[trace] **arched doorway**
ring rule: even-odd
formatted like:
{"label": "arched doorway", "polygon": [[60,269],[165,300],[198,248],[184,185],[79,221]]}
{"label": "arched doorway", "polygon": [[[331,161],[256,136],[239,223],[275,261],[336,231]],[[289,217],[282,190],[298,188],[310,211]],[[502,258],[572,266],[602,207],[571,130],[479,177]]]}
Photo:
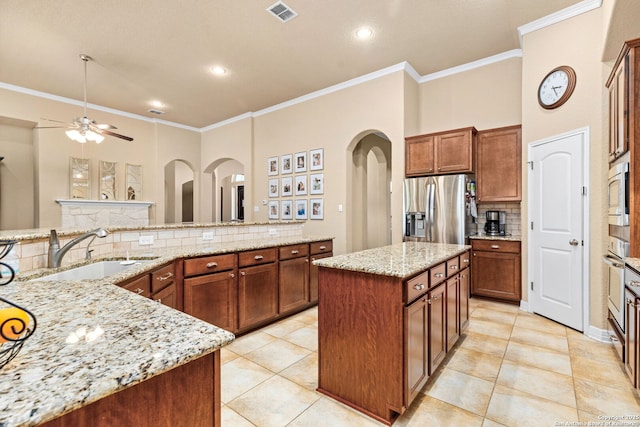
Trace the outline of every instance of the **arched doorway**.
{"label": "arched doorway", "polygon": [[205,177],[204,181],[203,194],[210,195],[205,201],[206,211],[204,214],[206,220],[217,222],[237,221],[241,221],[245,220],[244,197],[245,189],[244,166],[241,162],[230,158],[223,158],[213,161],[204,171]]}
{"label": "arched doorway", "polygon": [[165,223],[185,223],[194,221],[194,169],[188,162],[181,160],[173,160],[165,166],[164,170],[165,216]]}
{"label": "arched doorway", "polygon": [[391,196],[390,192],[391,184],[391,143],[384,133],[368,131],[355,138],[349,148],[350,158],[348,175],[350,183],[348,190],[348,198],[351,202],[350,211],[347,227],[347,247],[350,252],[388,245],[391,241]]}

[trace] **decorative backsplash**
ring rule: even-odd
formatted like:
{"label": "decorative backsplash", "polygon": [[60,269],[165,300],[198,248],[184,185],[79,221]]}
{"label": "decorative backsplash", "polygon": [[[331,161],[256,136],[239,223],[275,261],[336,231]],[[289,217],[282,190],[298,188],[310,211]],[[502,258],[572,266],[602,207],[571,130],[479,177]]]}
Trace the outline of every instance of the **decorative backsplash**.
{"label": "decorative backsplash", "polygon": [[472,232],[483,231],[486,220],[486,211],[491,210],[506,211],[506,233],[516,237],[521,237],[521,206],[519,202],[515,202],[513,203],[482,203],[477,206],[478,215],[477,217],[476,224],[473,224],[470,230]]}

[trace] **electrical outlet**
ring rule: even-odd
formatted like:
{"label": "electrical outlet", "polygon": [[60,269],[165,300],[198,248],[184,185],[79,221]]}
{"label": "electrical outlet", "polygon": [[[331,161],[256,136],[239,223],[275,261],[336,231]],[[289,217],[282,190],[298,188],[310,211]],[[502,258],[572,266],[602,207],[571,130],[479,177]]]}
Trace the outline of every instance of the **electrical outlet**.
{"label": "electrical outlet", "polygon": [[269,236],[273,236],[277,234],[277,230],[274,228],[269,228],[268,232]]}
{"label": "electrical outlet", "polygon": [[152,236],[140,236],[139,239],[139,245],[152,245],[154,241],[154,237]]}
{"label": "electrical outlet", "polygon": [[204,233],[203,231],[202,239],[205,240],[213,240],[214,236],[214,235],[213,231],[205,231]]}

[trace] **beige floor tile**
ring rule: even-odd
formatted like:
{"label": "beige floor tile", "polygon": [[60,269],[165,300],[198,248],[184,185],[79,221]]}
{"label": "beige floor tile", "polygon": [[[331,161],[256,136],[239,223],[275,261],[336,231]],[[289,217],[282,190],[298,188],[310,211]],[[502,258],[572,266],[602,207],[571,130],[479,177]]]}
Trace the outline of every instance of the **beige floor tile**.
{"label": "beige floor tile", "polygon": [[503,424],[498,423],[489,419],[485,418],[483,423],[482,426],[483,427],[508,427]]}
{"label": "beige floor tile", "polygon": [[238,338],[231,343],[226,348],[240,355],[243,355],[276,340],[276,339],[273,335],[267,334],[261,331],[256,331]]}
{"label": "beige floor tile", "polygon": [[599,342],[585,335],[572,330],[568,330],[567,335],[569,346],[569,351],[572,356],[587,357],[585,358],[595,359],[611,363],[622,363],[614,348],[611,344]]}
{"label": "beige floor tile", "polygon": [[603,421],[601,417],[603,416],[596,414],[595,414],[578,409],[578,414],[580,422],[587,423],[592,422],[592,426],[598,425],[595,423],[600,423]]}
{"label": "beige floor tile", "polygon": [[540,398],[498,385],[497,384],[488,407],[486,418],[498,423],[508,426],[547,427],[557,425],[562,422],[578,422],[578,417],[576,408],[565,406],[549,400]]}
{"label": "beige floor tile", "polygon": [[477,351],[497,357],[503,357],[509,341],[506,339],[499,338],[467,331],[462,334],[461,341],[458,347]]}
{"label": "beige floor tile", "polygon": [[555,402],[570,407],[576,407],[576,399],[573,386],[573,381],[572,377],[505,360],[503,364],[496,382],[497,384]]}
{"label": "beige floor tile", "polygon": [[234,411],[225,405],[222,405],[221,418],[221,426],[246,427],[255,427],[255,425],[250,422]]}
{"label": "beige floor tile", "polygon": [[313,326],[306,326],[290,333],[283,337],[284,340],[305,348],[312,351],[317,351],[318,347],[318,328]]}
{"label": "beige floor tile", "polygon": [[223,365],[226,363],[235,359],[240,356],[238,354],[228,349],[229,348],[228,346],[223,348],[220,351],[221,365]]}
{"label": "beige floor tile", "polygon": [[557,352],[540,347],[523,344],[517,342],[511,341],[508,345],[504,358],[513,362],[531,366],[565,375],[571,376],[572,374],[570,358],[568,354]]}
{"label": "beige floor tile", "polygon": [[419,395],[407,411],[392,425],[395,427],[423,427],[428,426],[435,427],[442,426],[471,427],[482,427],[483,417],[464,410],[458,407],[454,406],[430,396]]}
{"label": "beige floor tile", "polygon": [[558,352],[568,354],[568,345],[566,336],[561,336],[543,333],[543,332],[515,326],[511,336],[511,341],[552,350]]}
{"label": "beige floor tile", "polygon": [[551,334],[566,336],[567,332],[567,328],[565,326],[555,322],[537,314],[529,313],[521,311],[518,315],[514,326],[536,330]]}
{"label": "beige floor tile", "polygon": [[304,311],[291,317],[291,319],[301,322],[307,325],[317,324],[318,317],[317,314],[317,306],[310,309]]}
{"label": "beige floor tile", "polygon": [[486,308],[486,309],[499,311],[511,313],[516,313],[520,312],[519,306],[514,304],[503,303],[486,299],[478,298],[470,298],[470,304],[472,304],[477,308]]}
{"label": "beige floor tile", "polygon": [[578,408],[579,410],[598,415],[626,415],[635,414],[640,415],[640,401],[637,391],[629,390],[625,391],[599,383],[577,378],[574,378],[575,389],[576,393]]}
{"label": "beige floor tile", "polygon": [[291,422],[321,397],[319,394],[310,391],[288,380],[278,376],[274,376],[226,404],[232,409],[257,426],[264,427],[282,427]]}
{"label": "beige floor tile", "polygon": [[278,322],[272,325],[262,328],[260,331],[276,337],[281,338],[290,333],[306,326],[306,324],[302,322],[292,318],[288,318]]}
{"label": "beige floor tile", "polygon": [[609,363],[598,360],[585,357],[571,356],[572,366],[572,370],[574,378],[578,379],[583,379],[623,390],[632,390],[632,386],[621,362],[615,363]]}
{"label": "beige floor tile", "polygon": [[244,355],[248,359],[274,372],[279,372],[309,355],[312,351],[296,345],[284,340],[279,339]]}
{"label": "beige floor tile", "polygon": [[451,358],[447,360],[446,367],[472,376],[494,382],[498,375],[502,362],[502,358],[497,357],[484,353],[459,347],[455,351]]}
{"label": "beige floor tile", "polygon": [[221,399],[223,403],[227,403],[242,394],[275,375],[271,371],[242,357],[239,357],[234,360],[226,364],[221,367]]}
{"label": "beige floor tile", "polygon": [[513,325],[516,320],[517,313],[513,312],[508,312],[481,307],[477,307],[470,316],[470,319],[477,320],[484,320]]}
{"label": "beige floor tile", "polygon": [[290,423],[286,427],[325,427],[329,426],[380,427],[384,425],[332,399],[321,397],[307,409]]}
{"label": "beige floor tile", "polygon": [[476,319],[470,319],[469,325],[467,328],[467,333],[474,333],[486,335],[495,337],[503,339],[509,339],[513,328],[512,325],[491,321]]}
{"label": "beige floor tile", "polygon": [[436,379],[426,386],[423,392],[427,395],[478,415],[483,416],[485,412],[490,398],[494,383],[444,367]]}
{"label": "beige floor tile", "polygon": [[280,372],[279,375],[292,381],[312,391],[316,390],[318,385],[318,356],[317,352],[314,352]]}

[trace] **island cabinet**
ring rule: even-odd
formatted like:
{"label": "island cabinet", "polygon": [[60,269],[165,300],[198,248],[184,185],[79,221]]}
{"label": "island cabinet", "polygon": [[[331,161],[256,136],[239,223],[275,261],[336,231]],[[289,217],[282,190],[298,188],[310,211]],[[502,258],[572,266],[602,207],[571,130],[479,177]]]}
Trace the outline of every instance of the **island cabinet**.
{"label": "island cabinet", "polygon": [[[436,370],[461,334],[459,273],[460,258],[468,258],[468,252],[458,253],[433,265],[425,265],[424,270],[409,277],[402,277],[348,270],[343,267],[330,268],[319,263],[319,301],[318,305],[319,361],[318,391],[350,406],[386,424],[392,424],[399,415],[403,413]],[[336,261],[337,265],[346,265],[341,261]]]}
{"label": "island cabinet", "polygon": [[176,309],[182,310],[181,298],[179,294],[180,290],[180,286],[176,281],[176,269],[175,264],[173,262],[157,268],[150,272],[118,284],[123,288],[145,297],[150,298],[158,302]]}
{"label": "island cabinet", "polygon": [[521,202],[521,125],[513,126],[479,131],[477,137],[477,143],[475,152],[476,158],[476,196],[478,202]]}
{"label": "island cabinet", "polygon": [[405,138],[405,176],[410,177],[442,174],[463,173],[474,173],[474,158],[473,154],[477,131],[473,126],[449,131],[413,136]]}
{"label": "island cabinet", "polygon": [[232,332],[237,331],[237,255],[234,253],[194,258],[184,260],[184,311],[188,314]]}
{"label": "island cabinet", "polygon": [[312,305],[318,302],[318,267],[312,263],[313,261],[333,256],[332,247],[332,240],[316,242],[310,243],[310,251],[311,257],[309,279],[309,301]]}
{"label": "island cabinet", "polygon": [[473,270],[471,294],[514,302],[519,302],[521,298],[521,266],[520,241],[471,239],[474,269]]}
{"label": "island cabinet", "polygon": [[277,248],[266,248],[257,250],[242,252],[238,254],[239,269],[238,284],[238,331],[247,330],[275,319],[278,315],[278,280],[277,257]]}
{"label": "island cabinet", "polygon": [[279,283],[278,314],[284,314],[299,309],[309,303],[309,244],[302,244],[279,247],[278,277]]}

